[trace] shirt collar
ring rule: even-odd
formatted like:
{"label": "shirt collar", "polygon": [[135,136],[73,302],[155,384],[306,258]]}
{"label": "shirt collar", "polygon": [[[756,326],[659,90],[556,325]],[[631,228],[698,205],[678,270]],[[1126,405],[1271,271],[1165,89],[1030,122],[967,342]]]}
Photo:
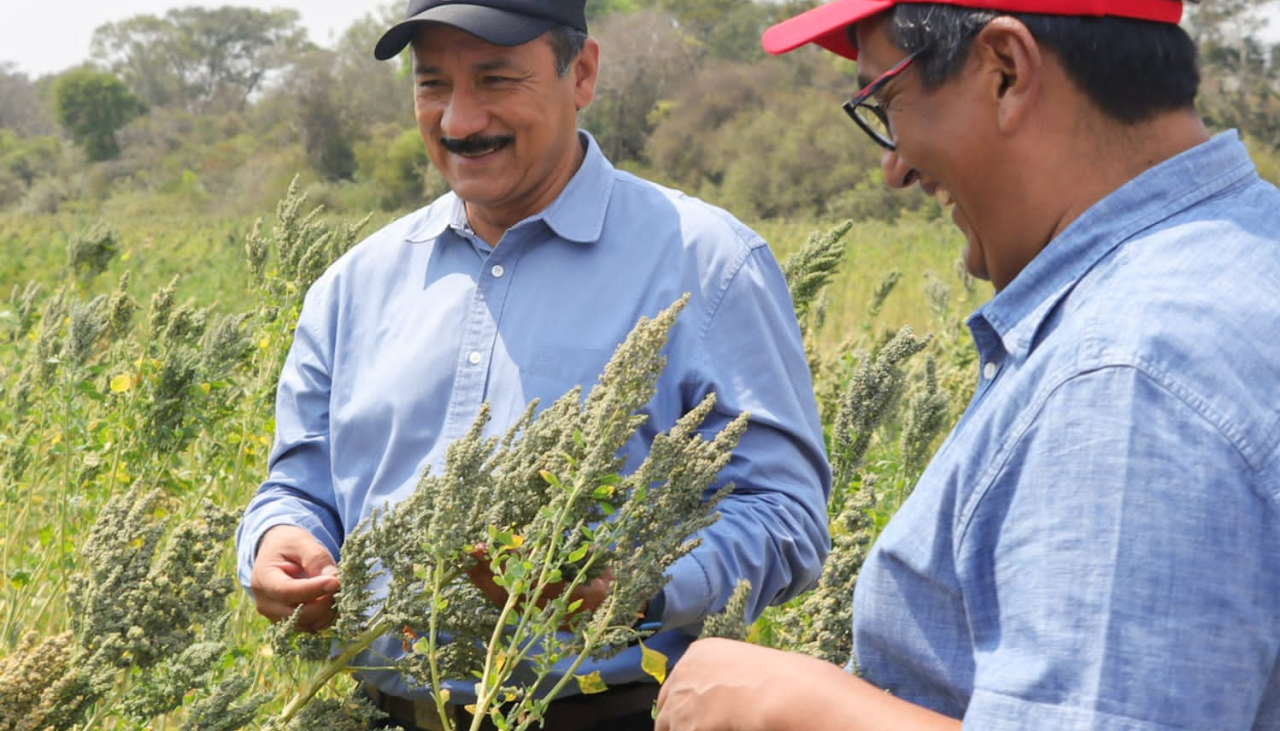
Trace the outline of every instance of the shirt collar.
{"label": "shirt collar", "polygon": [[1252,176],[1254,168],[1235,131],[1228,131],[1149,169],[1090,207],[1055,238],[1003,289],[968,318],[971,331],[991,330],[998,336],[1006,352],[1024,358],[1032,348],[1038,330],[1057,305],[1090,270],[1125,241],[1144,230]]}
{"label": "shirt collar", "polygon": [[[520,222],[525,223],[541,220],[560,238],[580,243],[596,242],[601,235],[614,180],[615,169],[603,154],[594,138],[584,130],[578,130],[579,137],[586,149],[582,164],[561,193],[546,209]],[[415,243],[439,238],[448,228],[462,234],[471,230],[467,219],[464,202],[450,191],[435,205],[423,209],[418,220],[409,229],[407,239]]]}

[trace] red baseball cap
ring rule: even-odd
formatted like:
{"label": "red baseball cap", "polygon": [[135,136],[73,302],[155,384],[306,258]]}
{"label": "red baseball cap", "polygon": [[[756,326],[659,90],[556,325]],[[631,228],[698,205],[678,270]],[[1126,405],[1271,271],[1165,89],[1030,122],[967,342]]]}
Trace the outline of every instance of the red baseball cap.
{"label": "red baseball cap", "polygon": [[835,0],[770,27],[762,37],[763,48],[770,54],[782,54],[811,42],[846,58],[857,60],[857,48],[850,42],[846,28],[860,21],[885,11],[900,3],[915,2],[928,2],[1013,13],[1103,17],[1109,16],[1176,24],[1181,20],[1183,8],[1181,0]]}

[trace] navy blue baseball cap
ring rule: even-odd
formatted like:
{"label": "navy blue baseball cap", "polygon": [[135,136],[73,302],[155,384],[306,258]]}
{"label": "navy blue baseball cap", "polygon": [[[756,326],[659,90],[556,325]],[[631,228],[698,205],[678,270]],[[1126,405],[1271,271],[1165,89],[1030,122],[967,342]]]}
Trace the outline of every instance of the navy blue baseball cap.
{"label": "navy blue baseball cap", "polygon": [[586,33],[585,0],[472,0],[465,2],[450,0],[409,0],[404,20],[388,30],[376,44],[374,54],[378,60],[386,60],[396,56],[411,42],[417,27],[422,23],[433,22],[449,25],[469,33],[495,45],[514,46],[529,42],[541,35],[555,25],[568,25]]}

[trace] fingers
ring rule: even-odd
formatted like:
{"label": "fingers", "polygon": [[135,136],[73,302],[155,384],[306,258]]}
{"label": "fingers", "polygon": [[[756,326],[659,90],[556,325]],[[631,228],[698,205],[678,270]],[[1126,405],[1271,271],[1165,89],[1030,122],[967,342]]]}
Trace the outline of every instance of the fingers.
{"label": "fingers", "polygon": [[572,599],[582,599],[581,611],[593,611],[601,605],[608,596],[614,579],[611,569],[606,568],[602,574],[584,585],[575,588],[571,595]]}
{"label": "fingers", "polygon": [[467,567],[466,572],[473,584],[495,605],[501,607],[506,604],[508,597],[506,590],[496,584],[490,565],[490,558],[485,547],[481,544],[469,554],[475,559],[475,563]]}
{"label": "fingers", "polygon": [[339,587],[337,566],[328,550],[305,530],[294,526],[276,526],[263,535],[251,575],[251,586],[258,611],[273,622],[289,617],[299,605],[303,607],[297,626],[304,631],[316,631],[328,625],[333,620],[333,596]]}
{"label": "fingers", "polygon": [[256,607],[258,612],[273,622],[288,618],[293,614],[297,606],[303,606],[298,618],[297,626],[300,631],[309,632],[317,632],[328,626],[335,617],[332,594],[325,594],[309,601],[292,604],[271,598],[261,597],[255,594]]}

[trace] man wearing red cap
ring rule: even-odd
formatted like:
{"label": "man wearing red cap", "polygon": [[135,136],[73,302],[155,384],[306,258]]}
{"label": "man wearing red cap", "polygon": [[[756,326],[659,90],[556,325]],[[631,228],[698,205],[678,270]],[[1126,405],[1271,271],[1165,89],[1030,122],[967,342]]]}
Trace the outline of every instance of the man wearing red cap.
{"label": "man wearing red cap", "polygon": [[659,695],[658,731],[1037,729],[1273,731],[1280,726],[1280,191],[1259,179],[1234,131],[1210,137],[1193,109],[1198,79],[1194,45],[1178,25],[1182,6],[1174,0],[960,0],[943,4],[878,0],[837,0],[775,26],[764,36],[765,49],[778,54],[811,42],[857,62],[862,88],[844,111],[881,147],[884,178],[893,187],[916,185],[940,198],[965,236],[964,265],[997,291],[968,321],[980,359],[980,383],[967,411],[873,548],[857,581],[853,620],[856,676],[823,661],[719,639],[694,643]]}
{"label": "man wearing red cap", "polygon": [[[717,402],[701,428],[712,434],[745,410],[751,422],[719,479],[735,488],[718,506],[720,520],[698,534],[699,545],[670,568],[666,587],[654,597],[639,597],[649,648],[677,659],[707,615],[724,607],[740,578],[751,582],[748,615],[814,585],[829,545],[825,508],[830,479],[808,365],[784,277],[763,239],[721,209],[614,169],[589,134],[577,127],[577,113],[592,101],[601,50],[587,32],[584,0],[409,0],[404,20],[387,30],[373,53],[385,61],[410,48],[416,118],[428,153],[452,192],[372,235],[333,264],[308,292],[279,385],[270,473],[244,514],[238,535],[239,577],[263,615],[277,621],[301,606],[300,627],[315,630],[330,621],[344,537],[375,510],[409,496],[425,470],[441,473],[449,445],[464,435],[488,403],[488,435],[504,433],[535,399],[545,407],[576,385],[590,386],[640,316],[653,316],[687,292],[691,295],[669,336],[657,395],[645,408],[647,421],[619,454],[633,470],[646,457],[653,435],[667,430],[712,392]],[[548,731],[651,729],[656,685],[642,665],[642,649],[634,644],[614,656],[558,666],[558,673],[598,674],[608,691],[555,700],[544,718]],[[407,650],[400,635],[382,638],[356,662],[371,697],[406,731],[441,727],[429,689],[387,667]],[[475,681],[460,677],[449,688],[455,724],[470,726]],[[601,579],[593,596],[614,588]]]}

